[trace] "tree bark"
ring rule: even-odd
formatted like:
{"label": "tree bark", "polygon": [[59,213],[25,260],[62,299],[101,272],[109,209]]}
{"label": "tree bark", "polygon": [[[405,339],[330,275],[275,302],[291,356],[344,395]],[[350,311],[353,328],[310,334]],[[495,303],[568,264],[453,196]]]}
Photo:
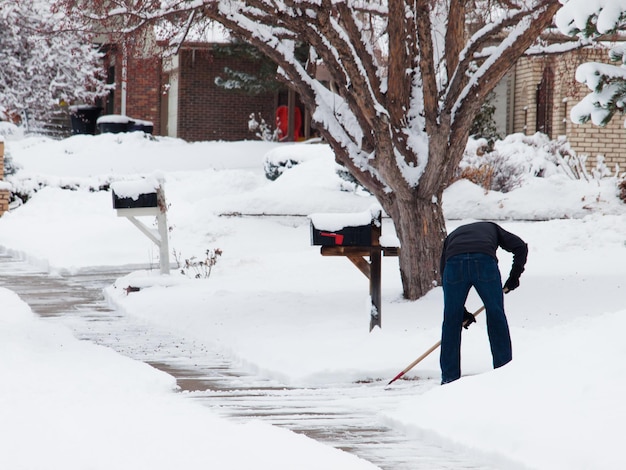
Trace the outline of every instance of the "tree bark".
{"label": "tree bark", "polygon": [[383,209],[392,219],[401,245],[399,261],[404,297],[409,300],[415,300],[423,296],[434,287],[440,284],[440,278],[439,267],[441,252],[446,233],[445,221],[440,203],[431,198],[426,199],[417,197],[416,192],[412,198],[396,198],[390,201],[380,198],[383,202]]}

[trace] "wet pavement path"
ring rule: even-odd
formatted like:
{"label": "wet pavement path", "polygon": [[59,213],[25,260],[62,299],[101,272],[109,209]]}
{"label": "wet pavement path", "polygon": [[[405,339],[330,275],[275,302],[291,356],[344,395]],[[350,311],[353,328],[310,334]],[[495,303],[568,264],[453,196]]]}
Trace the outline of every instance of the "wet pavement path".
{"label": "wet pavement path", "polygon": [[[376,396],[380,404],[393,403],[404,397],[422,392],[433,384],[399,381],[389,390],[384,390],[384,383],[340,384],[314,388],[293,388],[242,370],[235,363],[203,344],[165,331],[111,309],[103,297],[102,290],[117,278],[128,273],[129,267],[122,270],[96,268],[70,275],[50,275],[8,255],[0,255],[0,285],[17,293],[35,312],[48,321],[61,323],[72,330],[77,338],[108,347],[124,355],[147,363],[174,376],[183,394],[187,397],[209,407],[217,414],[227,419],[242,421],[257,419],[304,434],[321,442],[354,454],[386,470],[467,470],[493,470],[487,463],[476,461],[476,455],[464,454],[387,427],[371,408],[371,397]],[[369,406],[358,406],[367,401]]]}

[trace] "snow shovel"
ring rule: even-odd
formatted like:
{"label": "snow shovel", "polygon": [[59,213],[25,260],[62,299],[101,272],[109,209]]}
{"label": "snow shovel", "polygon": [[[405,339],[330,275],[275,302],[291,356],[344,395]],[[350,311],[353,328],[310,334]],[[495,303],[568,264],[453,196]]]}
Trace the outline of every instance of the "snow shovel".
{"label": "snow shovel", "polygon": [[[391,384],[395,381],[400,378],[413,368],[416,365],[424,359],[441,345],[441,339],[432,346],[414,361],[398,374],[391,380],[388,382],[387,386]],[[473,313],[474,317],[481,313],[485,308],[483,305],[480,309]],[[467,328],[471,322],[470,320],[466,320],[463,324],[463,328]]]}
{"label": "snow shovel", "polygon": [[[419,357],[393,378],[387,385],[388,386],[411,370],[412,368],[424,359],[441,345],[441,340],[440,340],[432,346]],[[474,317],[481,313],[486,308],[483,306],[471,315],[475,316]],[[463,324],[463,328],[467,328],[472,322],[471,320],[466,320]],[[503,292],[508,294],[509,290],[505,288]]]}

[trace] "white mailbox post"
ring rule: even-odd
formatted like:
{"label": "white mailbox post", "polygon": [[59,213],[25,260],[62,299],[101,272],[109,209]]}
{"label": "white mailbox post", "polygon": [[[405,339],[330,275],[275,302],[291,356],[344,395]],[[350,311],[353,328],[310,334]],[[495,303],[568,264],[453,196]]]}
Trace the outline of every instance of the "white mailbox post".
{"label": "white mailbox post", "polygon": [[[156,179],[148,178],[134,181],[121,181],[111,184],[113,196],[113,206],[118,216],[126,218],[159,247],[160,269],[161,274],[169,274],[169,249],[168,245],[167,206],[162,182]],[[157,222],[157,232],[148,227],[136,218],[140,216],[156,216]]]}

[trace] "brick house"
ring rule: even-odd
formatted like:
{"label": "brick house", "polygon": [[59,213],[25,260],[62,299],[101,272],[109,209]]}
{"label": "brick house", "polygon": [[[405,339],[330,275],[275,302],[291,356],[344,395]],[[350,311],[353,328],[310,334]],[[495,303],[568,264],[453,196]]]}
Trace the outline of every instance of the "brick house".
{"label": "brick house", "polygon": [[[115,90],[99,104],[105,114],[124,114],[132,118],[149,121],[154,124],[153,134],[176,137],[189,141],[216,140],[248,140],[256,138],[247,126],[252,113],[273,127],[277,110],[280,105],[287,105],[289,93],[287,89],[278,87],[275,91],[264,91],[258,94],[249,94],[242,91],[230,90],[216,85],[216,79],[223,76],[226,68],[245,74],[257,74],[262,65],[261,60],[242,55],[223,54],[224,44],[198,43],[185,43],[175,56],[165,59],[136,57],[128,57],[125,61],[118,47],[109,47],[106,56],[109,83],[116,83]],[[122,77],[125,68],[127,78],[125,87]],[[300,111],[304,113],[303,105],[295,102]]]}
{"label": "brick house", "polygon": [[623,116],[616,115],[606,127],[600,127],[590,123],[584,124],[573,123],[570,118],[570,111],[588,92],[587,87],[575,81],[575,73],[578,65],[590,61],[608,63],[607,49],[587,49],[539,58],[521,58],[513,69],[497,87],[495,100],[496,113],[495,120],[498,125],[498,131],[502,136],[514,133],[522,133],[532,135],[537,132],[543,132],[553,139],[564,135],[578,155],[588,155],[588,165],[595,165],[598,155],[602,155],[607,166],[612,170],[618,165],[623,170],[626,166],[626,130]]}

